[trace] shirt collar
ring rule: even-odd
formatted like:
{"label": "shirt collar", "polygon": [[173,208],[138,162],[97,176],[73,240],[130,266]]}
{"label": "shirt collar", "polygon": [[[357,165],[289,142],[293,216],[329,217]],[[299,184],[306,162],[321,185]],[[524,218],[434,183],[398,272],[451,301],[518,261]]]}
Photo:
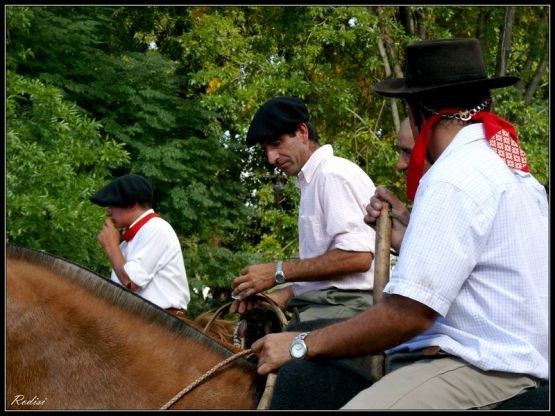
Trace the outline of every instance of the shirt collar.
{"label": "shirt collar", "polygon": [[455,136],[452,141],[447,147],[444,152],[440,156],[440,158],[445,155],[449,154],[457,148],[463,145],[477,140],[484,139],[485,136],[483,123],[474,123],[469,125],[462,128]]}
{"label": "shirt collar", "polygon": [[323,161],[332,157],[333,155],[333,148],[329,143],[320,147],[315,151],[311,155],[299,173],[296,182],[298,187],[302,181],[310,183],[315,174],[316,171],[320,165]]}
{"label": "shirt collar", "polygon": [[144,217],[149,214],[154,212],[154,210],[153,209],[149,209],[146,211],[131,224],[128,228],[128,229],[132,227],[139,221]]}

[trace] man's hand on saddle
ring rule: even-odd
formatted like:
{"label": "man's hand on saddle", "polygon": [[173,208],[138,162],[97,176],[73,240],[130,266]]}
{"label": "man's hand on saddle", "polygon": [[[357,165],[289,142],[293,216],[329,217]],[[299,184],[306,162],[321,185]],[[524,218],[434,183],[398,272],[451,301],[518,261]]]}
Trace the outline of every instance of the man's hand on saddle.
{"label": "man's hand on saddle", "polygon": [[276,371],[286,362],[291,359],[290,351],[290,347],[293,340],[298,334],[298,332],[282,332],[280,333],[276,333],[268,334],[254,342],[251,347],[253,352],[258,356],[258,363],[257,372],[262,375],[264,375]]}
{"label": "man's hand on saddle", "polygon": [[374,228],[376,227],[376,222],[379,217],[384,205],[383,204],[384,201],[388,202],[391,207],[392,230],[391,241],[391,247],[398,252],[400,248],[405,232],[409,222],[410,212],[404,204],[393,192],[384,187],[377,187],[374,195],[371,197],[370,202],[366,207],[366,211],[367,213],[364,218],[365,223]]}

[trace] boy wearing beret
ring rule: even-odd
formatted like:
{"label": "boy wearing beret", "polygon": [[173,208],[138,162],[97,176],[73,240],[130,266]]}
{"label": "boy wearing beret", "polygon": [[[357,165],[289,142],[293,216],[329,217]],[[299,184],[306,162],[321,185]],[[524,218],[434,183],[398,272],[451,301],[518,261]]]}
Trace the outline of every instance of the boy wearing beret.
{"label": "boy wearing beret", "polygon": [[[190,298],[190,294],[181,247],[177,235],[169,223],[164,220],[152,209],[153,191],[150,181],[139,175],[131,174],[119,177],[102,188],[90,198],[91,202],[106,208],[107,219],[97,238],[107,255],[112,266],[111,280],[123,286],[173,314],[180,317],[186,317],[186,311]],[[125,230],[120,236],[119,228]]]}

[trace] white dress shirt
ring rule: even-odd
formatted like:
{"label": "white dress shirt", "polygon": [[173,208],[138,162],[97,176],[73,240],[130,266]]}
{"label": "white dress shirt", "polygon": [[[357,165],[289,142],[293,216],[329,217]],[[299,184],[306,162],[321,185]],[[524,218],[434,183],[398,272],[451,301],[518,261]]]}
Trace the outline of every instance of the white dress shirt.
{"label": "white dress shirt", "polygon": [[[122,241],[120,247],[126,260],[124,268],[132,281],[141,288],[135,293],[165,309],[171,307],[179,309],[186,309],[190,299],[189,287],[181,247],[177,235],[169,223],[159,217],[154,217],[143,225],[130,242]],[[122,284],[113,270],[110,279],[117,283]],[[148,214],[154,212],[152,209],[147,211],[136,220],[132,225]]]}
{"label": "white dress shirt", "polygon": [[412,350],[435,345],[481,369],[527,374],[547,379],[549,358],[548,315],[549,274],[548,205],[545,189],[531,174],[510,169],[491,148],[484,137],[483,123],[470,125],[461,130],[438,159],[422,178],[417,191],[409,224],[400,249],[400,256],[384,293],[397,294],[419,301],[438,312],[440,316],[431,328],[407,342],[388,351]]}
{"label": "white dress shirt", "polygon": [[[375,186],[366,173],[356,164],[346,159],[334,156],[332,147],[328,144],[320,147],[313,153],[296,178],[296,185],[301,191],[298,223],[300,259],[317,257],[333,249],[360,252],[374,252],[375,240],[375,232],[371,227],[364,223],[365,209],[375,191]],[[355,273],[331,280],[321,281],[293,282],[293,292],[295,296],[311,290],[327,289],[332,287],[349,290],[368,290],[373,288],[374,262],[367,272]]]}

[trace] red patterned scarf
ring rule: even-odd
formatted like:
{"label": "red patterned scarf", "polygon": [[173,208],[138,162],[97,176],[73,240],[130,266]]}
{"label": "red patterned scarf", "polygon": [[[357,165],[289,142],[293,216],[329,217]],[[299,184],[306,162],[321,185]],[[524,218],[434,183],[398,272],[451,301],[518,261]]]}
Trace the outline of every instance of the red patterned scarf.
{"label": "red patterned scarf", "polygon": [[124,240],[126,241],[130,241],[137,233],[142,227],[144,225],[151,219],[155,217],[159,217],[159,214],[152,212],[141,219],[130,227],[123,235]]}
{"label": "red patterned scarf", "polygon": [[[521,170],[525,172],[529,172],[526,155],[520,146],[516,132],[511,124],[504,119],[490,112],[481,111],[470,117],[475,121],[484,123],[485,136],[491,146],[510,168]],[[462,111],[459,109],[443,109],[429,118],[425,124],[417,139],[410,158],[407,173],[407,196],[409,200],[414,200],[417,188],[423,173],[424,164],[426,157],[428,142],[431,129],[439,122],[443,115],[458,113]]]}

